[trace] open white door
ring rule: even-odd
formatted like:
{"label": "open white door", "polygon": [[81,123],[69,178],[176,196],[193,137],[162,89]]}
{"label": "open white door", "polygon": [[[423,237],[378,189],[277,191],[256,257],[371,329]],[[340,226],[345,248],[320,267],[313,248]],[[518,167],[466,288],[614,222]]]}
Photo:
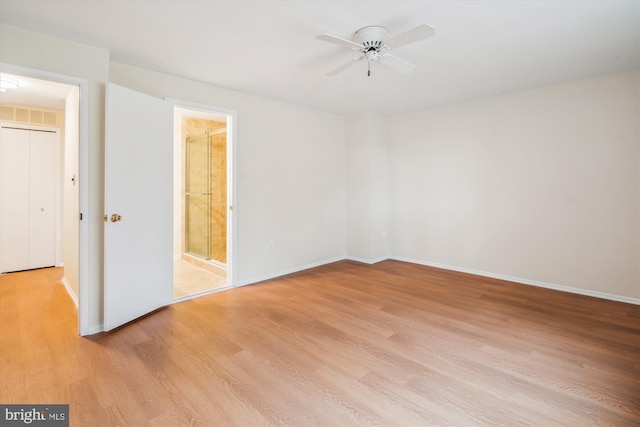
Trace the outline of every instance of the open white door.
{"label": "open white door", "polygon": [[105,210],[107,221],[105,225],[104,306],[104,330],[110,330],[171,303],[173,279],[172,243],[173,139],[173,105],[165,101],[110,83],[107,88],[106,108],[105,175]]}

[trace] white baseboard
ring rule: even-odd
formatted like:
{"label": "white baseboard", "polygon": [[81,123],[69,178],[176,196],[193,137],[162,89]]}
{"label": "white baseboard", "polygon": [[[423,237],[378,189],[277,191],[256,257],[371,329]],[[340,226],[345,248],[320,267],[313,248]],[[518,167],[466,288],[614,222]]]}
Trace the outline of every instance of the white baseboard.
{"label": "white baseboard", "polygon": [[302,266],[297,267],[290,269],[267,275],[237,282],[235,284],[236,287],[249,285],[268,280],[312,268],[340,261],[346,259],[343,257],[339,257],[337,258],[333,258]]}
{"label": "white baseboard", "polygon": [[[389,259],[410,263],[465,273],[523,284],[583,295],[631,304],[640,305],[640,299],[571,287],[543,282],[509,276],[460,267],[408,258],[392,256],[379,258],[371,260],[355,257],[346,256],[333,258],[309,264],[251,279],[238,282],[235,286],[246,286],[316,267],[344,260],[350,260],[370,264],[374,264]],[[92,335],[104,331],[103,324],[91,326],[86,335]],[[78,302],[69,285],[65,278],[62,279],[69,294],[77,306]]]}
{"label": "white baseboard", "polygon": [[79,306],[79,302],[77,297],[73,291],[69,283],[66,278],[67,277],[63,277],[62,280],[63,283],[67,292],[73,301],[77,309]]}
{"label": "white baseboard", "polygon": [[566,292],[626,303],[640,305],[640,299],[595,291],[560,285],[510,276],[492,273],[471,269],[418,260],[400,257],[390,257],[389,259],[416,264],[471,274],[528,285],[551,289]]}
{"label": "white baseboard", "polygon": [[341,258],[335,258],[312,264],[253,279],[240,282],[237,286],[245,286],[315,267],[343,260],[350,260],[371,265],[389,259],[422,265],[486,277],[528,285],[588,296],[609,300],[637,305],[640,305],[640,299],[595,291],[538,281],[488,272],[461,267],[454,266],[408,258],[392,256],[379,258],[372,260],[348,256]]}

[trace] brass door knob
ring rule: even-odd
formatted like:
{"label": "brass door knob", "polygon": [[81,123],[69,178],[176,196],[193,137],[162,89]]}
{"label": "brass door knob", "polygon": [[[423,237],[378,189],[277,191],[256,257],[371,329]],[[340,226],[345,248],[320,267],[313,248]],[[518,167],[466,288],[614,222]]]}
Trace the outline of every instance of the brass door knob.
{"label": "brass door knob", "polygon": [[121,221],[122,217],[120,216],[122,215],[116,214],[115,213],[111,215],[111,220],[112,222],[116,222]]}

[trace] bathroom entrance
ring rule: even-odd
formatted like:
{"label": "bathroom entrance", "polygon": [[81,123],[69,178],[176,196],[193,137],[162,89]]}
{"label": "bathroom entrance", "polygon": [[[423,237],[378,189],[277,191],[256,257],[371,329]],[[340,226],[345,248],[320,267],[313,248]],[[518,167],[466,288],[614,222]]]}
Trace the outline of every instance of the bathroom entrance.
{"label": "bathroom entrance", "polygon": [[176,138],[176,169],[175,183],[178,190],[174,195],[175,205],[174,213],[177,218],[175,222],[174,267],[174,299],[184,299],[228,288],[229,232],[229,164],[230,154],[228,132],[230,117],[224,114],[176,108],[175,116]]}

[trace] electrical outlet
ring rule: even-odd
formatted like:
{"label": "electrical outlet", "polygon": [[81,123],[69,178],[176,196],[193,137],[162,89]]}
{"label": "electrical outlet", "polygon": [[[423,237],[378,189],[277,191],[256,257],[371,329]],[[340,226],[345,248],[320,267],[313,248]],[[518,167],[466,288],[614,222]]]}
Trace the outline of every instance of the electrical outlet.
{"label": "electrical outlet", "polygon": [[273,240],[269,240],[268,243],[268,250],[269,252],[273,252],[275,249],[275,245]]}

